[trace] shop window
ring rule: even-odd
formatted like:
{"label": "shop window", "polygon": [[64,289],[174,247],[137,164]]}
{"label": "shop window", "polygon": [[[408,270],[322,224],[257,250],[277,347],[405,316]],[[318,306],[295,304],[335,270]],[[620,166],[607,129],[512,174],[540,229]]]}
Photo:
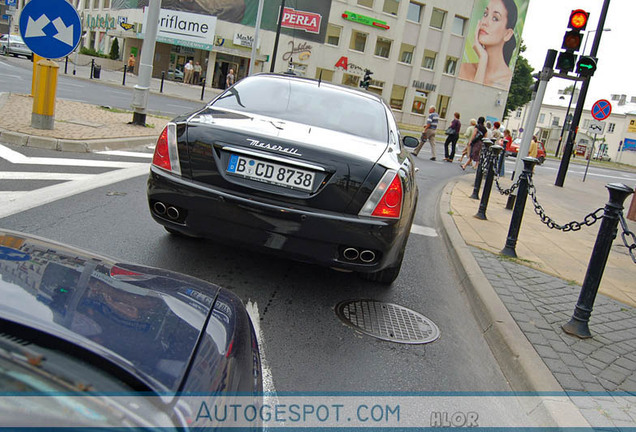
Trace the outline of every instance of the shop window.
{"label": "shop window", "polygon": [[445,65],[444,69],[444,73],[447,74],[451,75],[455,75],[456,70],[457,68],[458,58],[447,56]]}
{"label": "shop window", "polygon": [[357,0],[357,4],[364,7],[373,8],[373,0]]}
{"label": "shop window", "polygon": [[365,51],[366,43],[368,35],[364,33],[354,30],[352,30],[352,35],[350,45],[350,49],[356,51],[363,52]]}
{"label": "shop window", "polygon": [[446,118],[448,106],[449,104],[450,98],[449,96],[439,95],[437,99],[436,108],[437,111],[441,119],[442,118]]}
{"label": "shop window", "polygon": [[390,101],[390,108],[397,110],[402,110],[406,91],[406,87],[398,85],[393,85]]}
{"label": "shop window", "polygon": [[345,73],[342,80],[342,84],[349,86],[356,87],[356,89],[359,85],[360,80],[360,76]]}
{"label": "shop window", "polygon": [[426,50],[425,49],[422,65],[423,68],[433,70],[435,66],[435,62],[437,53],[432,51]]}
{"label": "shop window", "polygon": [[464,18],[457,16],[455,16],[453,22],[452,29],[452,33],[456,35],[463,36],[465,31],[467,20]]}
{"label": "shop window", "polygon": [[343,28],[329,23],[327,29],[327,33],[326,44],[329,45],[338,46],[339,44],[342,29]]}
{"label": "shop window", "polygon": [[423,7],[423,5],[417,3],[411,2],[410,1],[407,16],[407,20],[415,22],[420,23]]}
{"label": "shop window", "polygon": [[427,110],[427,95],[425,92],[417,91],[416,92],[413,102],[412,109],[412,113],[420,114],[424,115]]}
{"label": "shop window", "polygon": [[411,64],[412,62],[414,50],[415,47],[412,45],[402,43],[401,46],[399,61],[403,63]]}
{"label": "shop window", "polygon": [[392,41],[388,39],[380,37],[378,37],[376,42],[375,55],[380,57],[387,58],[389,57],[392,43]]}
{"label": "shop window", "polygon": [[442,10],[438,9],[433,9],[431,17],[430,26],[437,29],[443,29],[444,21],[446,14],[446,12]]}
{"label": "shop window", "polygon": [[333,79],[334,71],[326,69],[321,68],[317,68],[315,78],[325,82],[333,82]]}
{"label": "shop window", "polygon": [[383,11],[384,12],[395,16],[398,14],[399,0],[384,0]]}

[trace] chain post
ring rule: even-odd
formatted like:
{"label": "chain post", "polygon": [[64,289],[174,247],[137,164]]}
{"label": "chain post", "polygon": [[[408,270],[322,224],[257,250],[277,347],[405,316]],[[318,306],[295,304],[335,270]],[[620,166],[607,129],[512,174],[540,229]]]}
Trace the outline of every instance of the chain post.
{"label": "chain post", "polygon": [[487,220],[486,211],[493,183],[496,167],[495,161],[497,161],[500,153],[502,151],[503,147],[499,145],[492,145],[491,147],[486,169],[487,169],[486,179],[484,184],[484,188],[478,211],[475,217],[482,220]]}
{"label": "chain post", "polygon": [[[636,265],[636,234],[630,231],[625,218],[621,212],[619,215],[621,226],[623,231],[621,234],[622,239],[624,244],[627,249],[632,260]],[[633,243],[630,246],[629,242],[628,237],[630,237]]]}
{"label": "chain post", "polygon": [[483,145],[480,153],[480,157],[478,166],[476,170],[474,185],[474,189],[470,198],[475,199],[479,199],[479,192],[481,185],[483,177],[483,171],[484,159],[488,157],[489,149],[493,142],[491,139],[482,139]]}
{"label": "chain post", "polygon": [[612,183],[605,186],[609,191],[610,197],[608,202],[605,206],[603,218],[601,224],[588,266],[580,294],[574,312],[570,321],[562,326],[565,333],[584,339],[592,337],[588,325],[595,299],[613,242],[617,234],[617,228],[625,199],[635,191],[624,184]]}
{"label": "chain post", "polygon": [[515,202],[505,246],[501,252],[504,255],[517,258],[517,255],[515,250],[522,220],[528,193],[529,186],[528,185],[532,178],[534,166],[539,162],[538,159],[530,157],[524,157],[522,160],[524,165],[523,170],[519,178],[520,179],[517,196]]}

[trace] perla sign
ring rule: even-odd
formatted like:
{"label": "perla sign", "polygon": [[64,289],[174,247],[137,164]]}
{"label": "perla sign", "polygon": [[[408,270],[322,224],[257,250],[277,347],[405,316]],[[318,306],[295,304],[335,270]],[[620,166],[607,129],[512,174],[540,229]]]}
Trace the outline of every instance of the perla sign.
{"label": "perla sign", "polygon": [[[202,15],[179,11],[161,9],[158,24],[157,41],[174,45],[206,50],[212,50],[215,38],[216,17],[208,15]],[[147,29],[148,8],[144,8],[144,22],[143,29]]]}

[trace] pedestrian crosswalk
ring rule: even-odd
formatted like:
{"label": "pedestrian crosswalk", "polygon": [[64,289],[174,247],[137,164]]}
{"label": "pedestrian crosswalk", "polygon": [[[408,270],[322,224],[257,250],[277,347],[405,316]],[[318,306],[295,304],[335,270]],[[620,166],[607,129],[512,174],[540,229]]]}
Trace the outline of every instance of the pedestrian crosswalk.
{"label": "pedestrian crosswalk", "polygon": [[80,155],[69,153],[60,153],[59,157],[26,156],[24,148],[0,145],[0,219],[41,205],[107,185],[147,174],[153,153],[139,152],[107,151],[89,155]]}

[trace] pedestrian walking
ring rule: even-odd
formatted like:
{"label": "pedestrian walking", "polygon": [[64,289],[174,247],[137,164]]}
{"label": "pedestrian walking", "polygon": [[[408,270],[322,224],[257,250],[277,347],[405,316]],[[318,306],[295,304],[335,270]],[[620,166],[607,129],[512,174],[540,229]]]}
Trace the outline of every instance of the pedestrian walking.
{"label": "pedestrian walking", "polygon": [[[446,129],[447,136],[446,140],[444,144],[445,158],[444,160],[448,162],[453,162],[455,156],[456,146],[458,140],[461,127],[460,117],[460,113],[456,112],[455,111],[453,120],[450,126]],[[449,144],[451,148],[449,153]]]}
{"label": "pedestrian walking", "polygon": [[235,81],[234,71],[231,67],[226,77],[226,87],[224,88],[228,88],[233,85]]}
{"label": "pedestrian walking", "polygon": [[131,53],[128,60],[127,64],[127,68],[128,72],[133,73],[134,73],[134,71],[136,60],[134,54]]}
{"label": "pedestrian walking", "polygon": [[465,164],[460,167],[464,170],[468,165],[472,165],[472,162],[475,162],[474,168],[478,168],[477,167],[480,161],[480,154],[483,143],[482,139],[484,138],[487,132],[486,128],[484,124],[485,120],[484,117],[479,117],[471,138],[470,143],[470,154],[469,158]]}
{"label": "pedestrian walking", "polygon": [[475,128],[477,123],[476,119],[472,118],[470,121],[470,125],[467,128],[465,132],[464,136],[466,139],[466,145],[463,150],[459,161],[460,165],[462,164],[464,156],[465,157],[470,157],[470,142]]}
{"label": "pedestrian walking", "polygon": [[194,66],[192,60],[190,60],[185,64],[184,69],[184,83],[188,84],[192,84]]}
{"label": "pedestrian walking", "polygon": [[429,160],[436,161],[435,140],[435,135],[437,128],[439,117],[439,115],[437,114],[435,106],[430,106],[429,111],[429,116],[428,116],[421,136],[419,145],[416,147],[412,153],[416,157],[424,144],[428,141],[431,147],[432,156]]}
{"label": "pedestrian walking", "polygon": [[513,139],[511,135],[511,131],[505,128],[503,137],[501,141],[501,146],[502,144],[503,149],[500,154],[499,159],[499,176],[501,177],[505,176],[505,163],[506,151],[510,148]]}
{"label": "pedestrian walking", "polygon": [[530,145],[528,153],[528,156],[533,158],[537,158],[538,152],[538,142],[537,137],[533,135]]}
{"label": "pedestrian walking", "polygon": [[193,83],[197,85],[200,84],[202,69],[202,68],[199,62],[196,62],[193,69]]}

